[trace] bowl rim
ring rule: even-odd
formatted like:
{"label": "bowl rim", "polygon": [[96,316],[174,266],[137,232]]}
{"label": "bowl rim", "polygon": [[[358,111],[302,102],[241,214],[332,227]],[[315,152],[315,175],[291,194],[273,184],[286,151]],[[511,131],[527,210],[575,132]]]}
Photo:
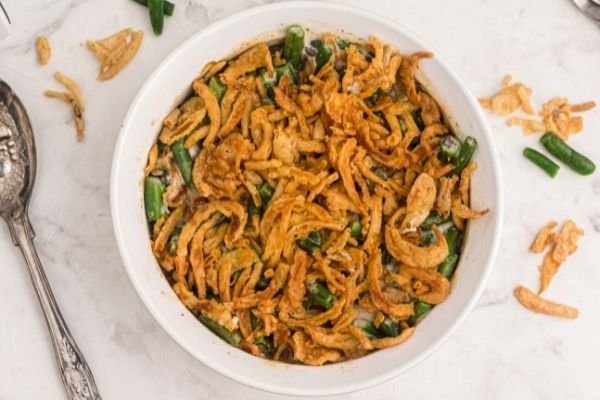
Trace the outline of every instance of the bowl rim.
{"label": "bowl rim", "polygon": [[[111,215],[115,237],[123,265],[137,294],[158,324],[172,339],[193,356],[211,369],[228,378],[253,388],[273,393],[300,396],[324,396],[344,394],[369,388],[392,379],[413,368],[438,349],[456,330],[479,300],[491,273],[497,255],[504,216],[504,192],[498,152],[488,123],[476,99],[461,78],[436,49],[410,29],[378,13],[359,7],[325,2],[307,1],[298,1],[269,4],[250,8],[221,19],[194,33],[173,49],[153,71],[138,91],[129,108],[121,126],[112,159],[110,182],[110,199]],[[175,328],[162,318],[131,267],[129,252],[125,246],[121,226],[123,222],[119,219],[118,188],[117,178],[121,158],[125,156],[123,147],[132,116],[136,111],[138,103],[172,59],[203,36],[228,25],[243,21],[255,15],[270,11],[284,9],[291,12],[295,9],[323,9],[353,13],[385,25],[435,53],[437,61],[465,96],[467,106],[473,110],[477,123],[484,128],[482,134],[489,146],[490,158],[485,161],[490,164],[494,180],[496,209],[491,244],[480,280],[465,306],[461,309],[443,334],[435,339],[416,356],[402,365],[390,369],[388,373],[376,377],[350,384],[332,386],[326,389],[298,389],[256,380],[250,376],[241,375],[223,365],[217,361],[203,356],[180,336]],[[240,43],[251,38],[240,38]]]}

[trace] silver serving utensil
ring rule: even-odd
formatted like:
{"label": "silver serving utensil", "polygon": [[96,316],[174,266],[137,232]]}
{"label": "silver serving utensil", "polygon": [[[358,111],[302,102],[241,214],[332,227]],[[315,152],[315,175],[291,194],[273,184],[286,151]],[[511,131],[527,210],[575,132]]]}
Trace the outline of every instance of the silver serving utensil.
{"label": "silver serving utensil", "polygon": [[36,171],[36,156],[33,132],[24,106],[11,89],[4,81],[0,80],[0,215],[8,224],[13,242],[23,252],[38,299],[43,310],[50,333],[62,378],[70,400],[101,400],[91,372],[68,329],[55,300],[33,244],[34,233],[27,212],[29,199],[34,183]]}
{"label": "silver serving utensil", "polygon": [[572,0],[576,7],[581,11],[588,17],[595,21],[595,22],[600,23],[600,0]]}

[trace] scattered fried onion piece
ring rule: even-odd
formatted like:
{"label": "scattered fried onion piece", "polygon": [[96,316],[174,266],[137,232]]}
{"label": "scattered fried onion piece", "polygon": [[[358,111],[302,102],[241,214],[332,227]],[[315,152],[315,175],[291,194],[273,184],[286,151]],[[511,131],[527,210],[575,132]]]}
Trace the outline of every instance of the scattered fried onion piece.
{"label": "scattered fried onion piece", "polygon": [[39,36],[36,40],[35,46],[39,64],[43,65],[47,64],[50,58],[51,54],[51,49],[49,41],[46,36]]}
{"label": "scattered fried onion piece", "polygon": [[99,81],[105,81],[111,79],[115,76],[128,64],[138,51],[143,38],[143,31],[134,31],[130,28],[126,28],[108,37],[94,41],[89,39],[87,42],[88,48],[93,52],[100,63],[100,71],[98,77]]}
{"label": "scattered fried onion piece", "polygon": [[532,92],[530,88],[519,82],[516,82],[512,84],[510,82],[512,78],[509,74],[504,76],[501,90],[496,94],[490,98],[483,98],[479,100],[482,107],[490,108],[498,115],[506,115],[511,113],[520,108],[527,113],[531,115],[535,113],[530,103],[529,98]]}
{"label": "scattered fried onion piece", "polygon": [[524,286],[520,285],[515,288],[514,294],[518,301],[526,308],[534,312],[558,317],[574,319],[578,317],[579,313],[577,308],[549,301],[540,297]]}
{"label": "scattered fried onion piece", "polygon": [[44,92],[45,96],[58,99],[63,101],[70,105],[72,109],[74,121],[76,129],[76,136],[78,141],[82,141],[85,135],[84,131],[85,127],[85,122],[83,117],[84,105],[79,86],[70,78],[57,71],[54,75],[54,78],[66,88],[69,92],[60,92],[48,90]]}
{"label": "scattered fried onion piece", "polygon": [[558,235],[556,241],[556,245],[552,253],[552,258],[559,263],[564,262],[568,256],[577,250],[577,241],[579,237],[583,235],[584,231],[578,227],[572,220],[567,220]]}
{"label": "scattered fried onion piece", "polygon": [[539,231],[536,237],[530,246],[529,250],[533,253],[540,253],[548,246],[550,246],[556,243],[556,234],[552,232],[557,225],[558,225],[556,221],[550,221]]}

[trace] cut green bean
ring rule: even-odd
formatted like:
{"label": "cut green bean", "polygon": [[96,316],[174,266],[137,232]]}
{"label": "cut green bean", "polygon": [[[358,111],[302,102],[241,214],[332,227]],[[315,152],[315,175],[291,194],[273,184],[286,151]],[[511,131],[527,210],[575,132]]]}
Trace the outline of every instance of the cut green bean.
{"label": "cut green bean", "polygon": [[171,151],[174,159],[181,175],[184,181],[188,186],[193,188],[194,186],[192,175],[193,162],[190,155],[189,151],[184,146],[185,137],[182,137],[171,145]]}
{"label": "cut green bean", "polygon": [[317,72],[328,62],[332,55],[332,51],[331,47],[325,44],[323,44],[318,48],[318,52],[316,58],[316,72]]}
{"label": "cut green bean", "polygon": [[241,337],[238,331],[231,331],[226,328],[217,322],[205,316],[200,314],[198,318],[206,327],[218,336],[230,344],[234,346],[238,347],[241,341]]}
{"label": "cut green bean", "polygon": [[354,326],[359,328],[363,330],[368,336],[376,338],[382,337],[380,333],[374,325],[373,322],[367,319],[360,318],[355,320],[354,319],[353,326]]}
{"label": "cut green bean", "polygon": [[304,47],[304,40],[305,34],[303,28],[298,25],[293,25],[288,28],[286,38],[284,43],[283,52],[284,58],[290,63],[295,66],[299,65],[302,59],[302,54]]}
{"label": "cut green bean", "polygon": [[297,240],[297,245],[302,249],[310,253],[314,252],[319,251],[322,244],[322,236],[319,230],[310,232],[306,237]]}
{"label": "cut green bean", "polygon": [[458,246],[460,242],[461,236],[462,235],[460,231],[457,227],[453,226],[449,228],[444,232],[444,237],[446,241],[448,248],[448,253],[451,254],[455,253],[458,249]]}
{"label": "cut green bean", "polygon": [[314,282],[309,282],[306,286],[308,293],[308,295],[312,302],[318,304],[326,309],[330,309],[333,305],[335,300],[335,296],[329,292],[326,286],[321,283],[317,281],[312,281]]}
{"label": "cut green bean", "polygon": [[420,130],[423,131],[425,127],[425,124],[423,119],[421,110],[419,109],[416,110],[411,113],[411,114],[415,123]]}
{"label": "cut green bean", "polygon": [[322,40],[318,39],[314,39],[310,41],[311,48],[312,47],[318,50],[323,44]]}
{"label": "cut green bean", "polygon": [[262,69],[259,73],[259,77],[263,85],[266,89],[270,89],[278,84],[279,80],[282,76],[288,76],[291,84],[296,84],[297,79],[295,70],[291,63],[287,63],[274,69],[276,74],[272,77],[266,69]]}
{"label": "cut green bean", "polygon": [[460,150],[454,161],[455,168],[452,170],[452,174],[459,174],[468,164],[477,146],[476,140],[472,137],[468,136],[464,141],[461,146]]}
{"label": "cut green bean", "polygon": [[217,100],[218,103],[220,103],[224,95],[227,90],[227,86],[222,83],[219,79],[213,76],[209,79],[209,83],[208,85],[211,90],[215,96]]}
{"label": "cut green bean", "polygon": [[265,181],[258,190],[259,195],[261,199],[265,204],[269,202],[274,192],[274,188],[267,183]]}
{"label": "cut green bean", "polygon": [[460,151],[461,147],[461,142],[453,135],[449,134],[444,136],[441,142],[440,147],[440,159],[446,163],[450,163],[456,158]]}
{"label": "cut green bean", "polygon": [[[164,3],[163,10],[164,14],[168,16],[172,16],[174,12],[175,6],[175,4],[169,1],[165,0]],[[147,7],[148,5],[148,0],[134,0],[135,2],[139,4]]]}
{"label": "cut green bean", "polygon": [[348,46],[348,42],[343,39],[338,39],[337,44],[338,48],[342,50],[346,49]]}
{"label": "cut green bean", "polygon": [[355,220],[350,223],[349,227],[350,231],[350,235],[359,241],[362,237],[362,224],[357,220]]}
{"label": "cut green bean", "polygon": [[419,300],[418,300],[414,302],[414,306],[413,315],[410,316],[408,320],[409,325],[414,326],[418,320],[430,311],[433,307],[433,305],[424,302]]}
{"label": "cut green bean", "polygon": [[458,263],[459,258],[459,254],[460,242],[462,237],[462,233],[454,226],[446,230],[444,234],[445,239],[448,247],[448,255],[446,259],[438,266],[438,272],[447,278],[450,279],[454,273]]}
{"label": "cut green bean", "polygon": [[449,279],[451,278],[455,271],[459,258],[459,254],[452,254],[447,257],[438,267],[438,273],[439,273]]}
{"label": "cut green bean", "polygon": [[378,329],[380,333],[381,331],[382,336],[389,337],[395,337],[399,335],[400,333],[400,328],[398,322],[388,317],[385,317],[385,318],[379,326]]}
{"label": "cut green bean", "polygon": [[265,277],[261,277],[257,282],[256,287],[258,289],[263,290],[267,288],[269,284],[269,279],[268,281]]}
{"label": "cut green bean", "polygon": [[148,0],[148,7],[151,24],[155,35],[159,35],[162,33],[164,24],[164,15],[165,17],[164,8],[164,0]]}
{"label": "cut green bean", "polygon": [[441,215],[434,211],[430,213],[421,225],[421,228],[425,230],[429,230],[431,229],[433,225],[439,226],[440,225],[446,221]]}
{"label": "cut green bean", "polygon": [[550,153],[563,162],[570,168],[579,174],[584,175],[591,175],[595,170],[595,164],[589,159],[566,144],[562,139],[552,132],[548,132],[539,140],[542,144]]}
{"label": "cut green bean", "polygon": [[278,83],[280,78],[283,76],[288,76],[291,84],[296,84],[297,80],[296,73],[294,68],[291,63],[287,63],[282,66],[275,68],[277,83]]}
{"label": "cut green bean", "polygon": [[177,248],[177,244],[179,236],[181,231],[181,227],[176,226],[173,230],[169,238],[169,240],[167,244],[167,250],[170,255],[175,255]]}
{"label": "cut green bean", "polygon": [[381,251],[381,259],[382,265],[386,265],[392,262],[392,257],[387,248],[383,243],[380,247]]}
{"label": "cut green bean", "polygon": [[523,155],[547,173],[551,177],[555,177],[561,167],[555,163],[547,157],[541,153],[533,149],[526,147],[523,151]]}
{"label": "cut green bean", "polygon": [[153,222],[157,220],[161,217],[167,214],[168,210],[163,201],[163,195],[165,191],[165,185],[158,177],[146,176],[144,182],[144,202],[146,215],[149,222]]}

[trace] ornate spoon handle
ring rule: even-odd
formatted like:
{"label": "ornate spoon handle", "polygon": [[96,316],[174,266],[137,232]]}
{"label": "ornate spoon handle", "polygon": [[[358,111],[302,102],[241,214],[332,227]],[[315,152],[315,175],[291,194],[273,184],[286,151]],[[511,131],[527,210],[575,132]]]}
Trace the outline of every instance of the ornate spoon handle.
{"label": "ornate spoon handle", "polygon": [[61,375],[70,400],[101,400],[91,372],[84,358],[70,333],[57,305],[37,254],[32,241],[34,234],[26,211],[22,211],[20,215],[9,218],[8,223],[14,243],[19,246],[25,258],[36,293],[41,306],[49,329]]}

